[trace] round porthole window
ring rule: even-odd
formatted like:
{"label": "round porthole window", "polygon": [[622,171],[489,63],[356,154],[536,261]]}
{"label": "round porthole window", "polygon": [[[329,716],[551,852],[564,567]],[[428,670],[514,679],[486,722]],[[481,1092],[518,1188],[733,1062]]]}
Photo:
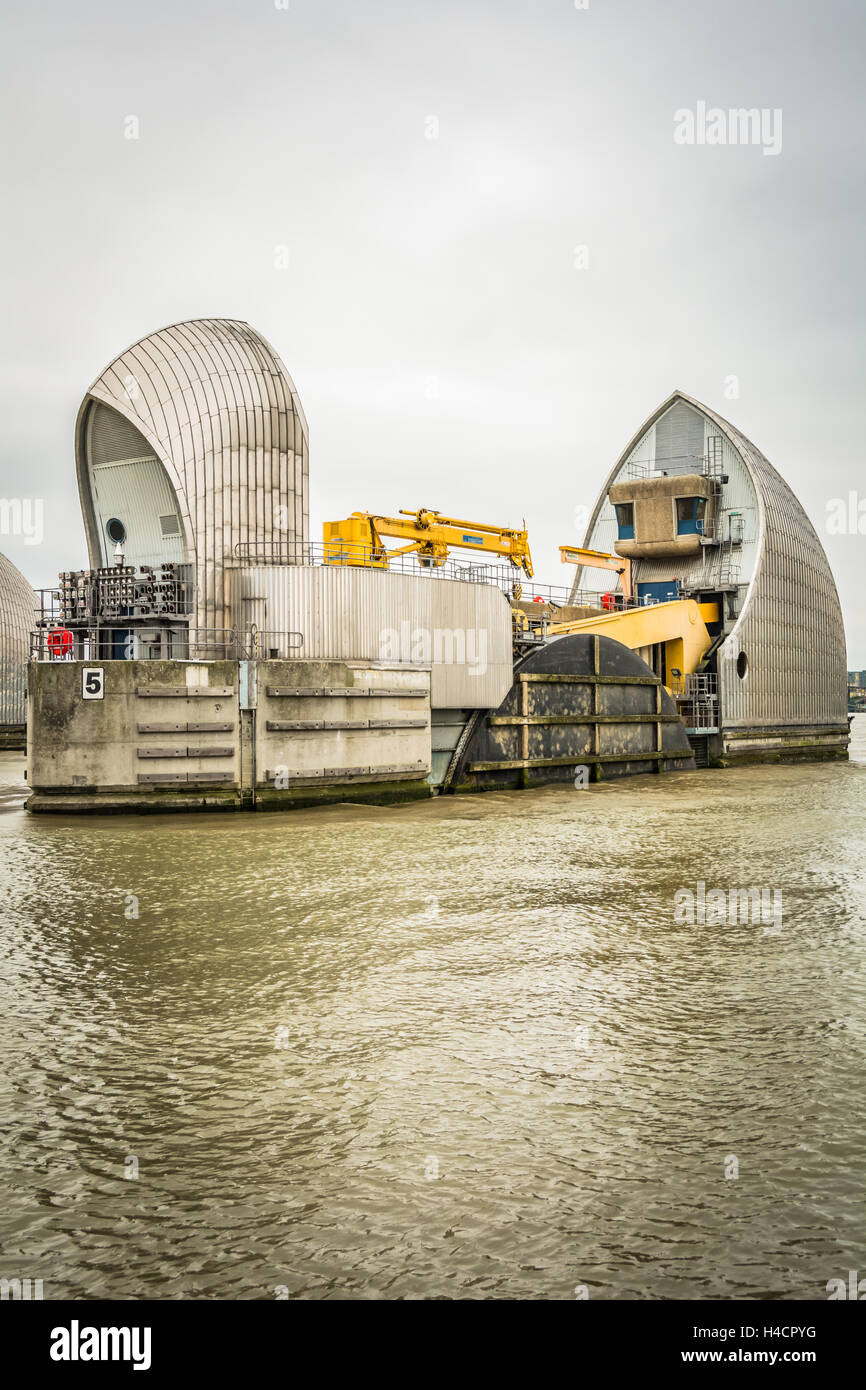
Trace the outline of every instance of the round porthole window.
{"label": "round porthole window", "polygon": [[117,518],[112,518],[107,521],[106,527],[107,535],[113,543],[123,543],[126,538],[126,529],[122,521]]}
{"label": "round porthole window", "polygon": [[738,677],[744,679],[746,675],[748,667],[748,661],[745,652],[741,651],[738,656],[736,665]]}

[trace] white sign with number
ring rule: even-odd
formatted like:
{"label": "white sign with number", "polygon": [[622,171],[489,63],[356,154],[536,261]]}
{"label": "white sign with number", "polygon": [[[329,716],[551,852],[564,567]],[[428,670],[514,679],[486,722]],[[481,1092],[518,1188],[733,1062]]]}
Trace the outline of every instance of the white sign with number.
{"label": "white sign with number", "polygon": [[82,698],[86,700],[104,699],[104,668],[89,668],[85,667],[82,671]]}

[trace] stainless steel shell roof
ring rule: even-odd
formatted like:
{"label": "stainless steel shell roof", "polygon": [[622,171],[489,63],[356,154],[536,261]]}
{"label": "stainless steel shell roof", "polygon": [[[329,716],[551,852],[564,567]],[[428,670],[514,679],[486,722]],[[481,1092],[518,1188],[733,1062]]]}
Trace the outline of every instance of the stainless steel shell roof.
{"label": "stainless steel shell roof", "polygon": [[[249,324],[225,319],[203,319],[175,324],[148,335],[121,353],[91,385],[79,412],[76,428],[76,463],[91,565],[103,563],[104,545],[93,497],[92,467],[112,461],[93,457],[87,416],[101,403],[133,426],[163,468],[175,495],[182,534],[184,558],[195,564],[199,595],[197,621],[199,627],[229,626],[225,567],[235,565],[234,548],[239,543],[265,544],[276,538],[285,543],[308,539],[308,427],[295,386],[276,352]],[[114,454],[123,459],[123,426],[116,420],[117,430],[100,429],[99,440],[118,438]]]}
{"label": "stainless steel shell roof", "polygon": [[[841,608],[833,576],[821,542],[798,498],[760,450],[728,421],[698,401],[677,390],[641,426],[615,464],[602,489],[588,527],[585,545],[594,546],[594,532],[611,486],[651,427],[679,401],[704,415],[733,447],[749,474],[757,502],[757,529],[755,559],[744,585],[738,616],[718,654],[720,704],[725,727],[753,727],[794,724],[845,724],[847,707],[846,650]],[[738,656],[745,654],[744,675],[738,674]]]}
{"label": "stainless steel shell roof", "polygon": [[35,596],[33,590],[19,571],[6,557],[0,554],[0,725],[24,725],[26,704],[26,670],[29,653],[29,635],[34,623]]}

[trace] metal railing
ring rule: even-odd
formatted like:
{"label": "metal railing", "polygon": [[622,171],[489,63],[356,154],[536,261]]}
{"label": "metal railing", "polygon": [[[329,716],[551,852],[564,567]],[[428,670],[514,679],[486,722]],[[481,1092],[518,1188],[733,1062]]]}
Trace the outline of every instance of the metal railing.
{"label": "metal railing", "polygon": [[727,532],[727,513],[722,513],[718,515],[705,517],[698,521],[698,533],[704,543],[722,544],[726,538]]}
{"label": "metal railing", "polygon": [[527,579],[518,567],[505,563],[450,557],[440,566],[429,565],[415,552],[401,554],[387,553],[387,566],[382,561],[383,552],[372,547],[346,542],[299,542],[275,540],[271,542],[238,542],[234,548],[234,556],[248,565],[280,565],[321,566],[331,568],[367,568],[436,579],[490,584],[501,589],[509,598],[532,601],[536,598],[559,604],[568,602],[569,587],[539,584]]}
{"label": "metal railing", "polygon": [[691,473],[705,475],[708,470],[708,460],[705,454],[686,454],[656,457],[651,461],[633,460],[626,464],[625,478],[631,480],[640,480],[667,475],[677,475]]}
{"label": "metal railing", "polygon": [[505,582],[510,586],[521,582],[522,572],[515,566],[484,561],[449,558],[440,566],[426,563],[416,552],[397,554],[357,543],[334,541],[328,543],[273,540],[269,542],[238,542],[234,548],[234,556],[249,565],[286,565],[386,569],[391,572],[429,575],[441,579],[469,579],[473,582],[488,582],[501,585]]}
{"label": "metal railing", "polygon": [[718,728],[718,690],[716,674],[709,672],[669,674],[669,685],[677,703],[678,710],[687,728],[694,730],[714,730]]}
{"label": "metal railing", "polygon": [[571,587],[537,584],[533,581],[523,581],[520,598],[522,602],[559,606],[570,603]]}
{"label": "metal railing", "polygon": [[190,661],[261,659],[286,659],[299,654],[303,646],[303,635],[299,632],[263,631],[253,628],[242,633],[235,629],[170,627],[73,627],[57,625],[36,628],[30,634],[30,660],[43,662],[65,661],[154,660]]}
{"label": "metal railing", "polygon": [[681,454],[655,457],[651,461],[633,460],[626,463],[624,478],[631,480],[638,480],[661,476],[676,476],[688,473],[700,474],[720,483],[725,480],[724,467],[724,441],[721,435],[708,437],[704,453],[689,452]]}
{"label": "metal railing", "polygon": [[580,589],[568,601],[575,606],[586,606],[598,608],[601,612],[619,612],[632,609],[655,606],[661,603],[673,601],[683,596],[681,592],[673,595],[669,599],[647,594],[640,596],[632,595],[627,598],[619,591],[599,591]]}
{"label": "metal railing", "polygon": [[264,629],[251,625],[239,640],[244,649],[243,656],[252,659],[288,659],[299,654],[303,646],[303,634],[299,632]]}
{"label": "metal railing", "polygon": [[514,566],[471,560],[463,562],[449,558],[441,567],[426,563],[416,552],[398,554],[358,543],[335,540],[330,543],[290,541],[275,539],[270,541],[238,542],[233,549],[235,557],[251,565],[284,565],[377,568],[416,574],[420,572],[429,573],[437,577],[454,577],[455,571],[477,571],[481,573],[501,570],[513,575],[520,572]]}
{"label": "metal railing", "polygon": [[720,588],[727,588],[740,587],[741,565],[739,558],[724,551],[720,557],[717,573],[717,580]]}

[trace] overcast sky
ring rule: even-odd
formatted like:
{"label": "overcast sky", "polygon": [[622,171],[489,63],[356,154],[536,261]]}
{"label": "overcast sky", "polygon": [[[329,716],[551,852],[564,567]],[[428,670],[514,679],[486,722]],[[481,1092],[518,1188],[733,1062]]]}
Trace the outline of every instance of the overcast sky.
{"label": "overcast sky", "polygon": [[[45,540],[39,547],[2,535],[0,546],[36,585],[52,584],[59,569],[87,564],[74,472],[73,425],[84,390],[118,352],[149,331],[188,317],[245,318],[272,342],[293,376],[310,422],[312,527],[355,510],[429,506],[469,519],[528,524],[538,579],[566,583],[556,546],[583,539],[575,510],[591,507],[613,461],[646,415],[677,386],[722,412],[759,445],[797,492],[825,543],[843,601],[851,666],[866,667],[866,534],[827,534],[828,504],[855,491],[864,508],[864,76],[866,9],[861,0],[592,0],[325,0],[155,0],[133,5],[120,0],[20,0],[5,7],[4,441],[0,495],[45,498]],[[781,112],[781,124],[763,144],[677,144],[675,113],[700,104]]]}

